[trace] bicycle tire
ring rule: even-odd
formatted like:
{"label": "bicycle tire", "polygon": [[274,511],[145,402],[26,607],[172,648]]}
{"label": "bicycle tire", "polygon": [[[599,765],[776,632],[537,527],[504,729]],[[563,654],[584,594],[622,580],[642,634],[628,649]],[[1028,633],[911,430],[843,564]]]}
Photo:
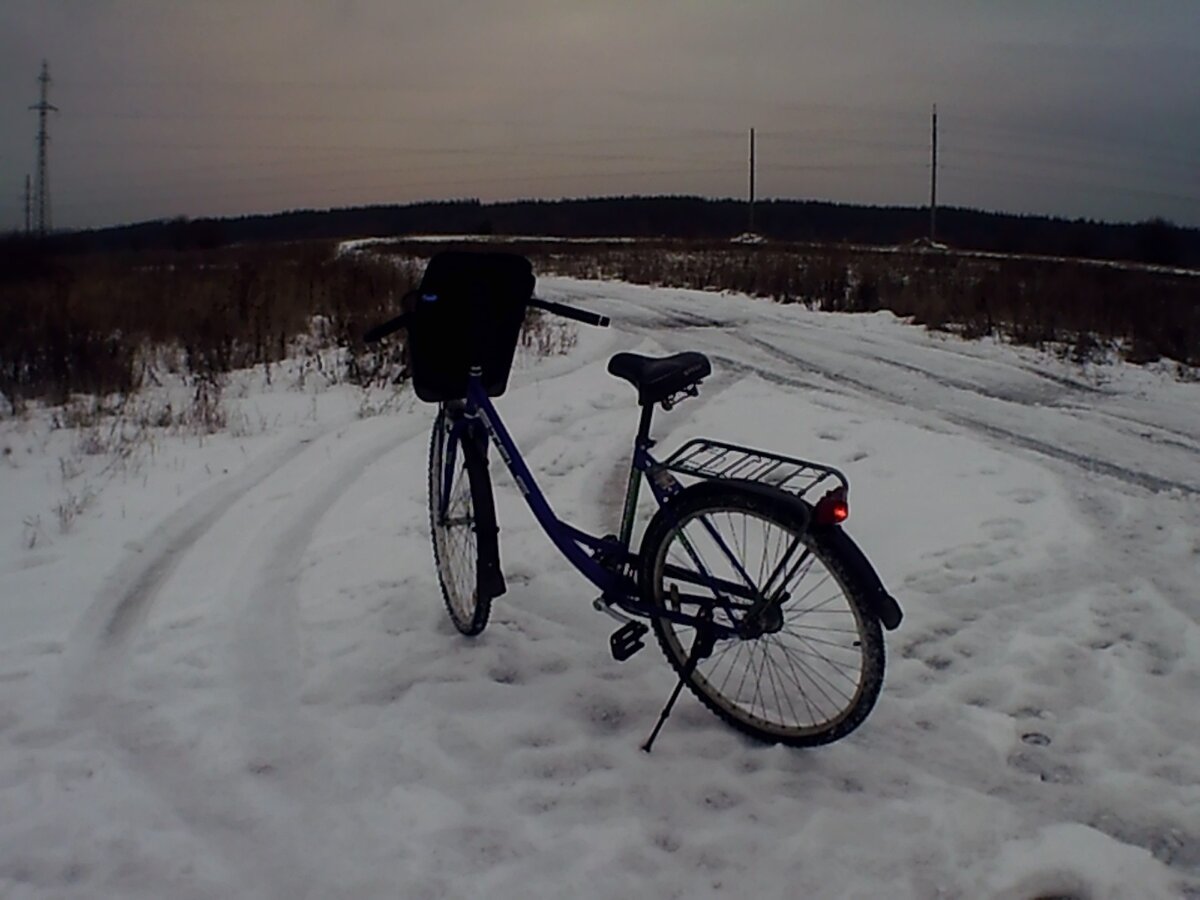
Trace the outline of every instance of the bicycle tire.
{"label": "bicycle tire", "polygon": [[[492,489],[485,456],[479,442],[469,432],[458,444],[449,491],[446,515],[439,514],[440,479],[444,470],[446,449],[454,417],[443,404],[436,417],[431,438],[429,457],[429,508],[432,548],[445,608],[457,630],[467,636],[476,636],[483,631],[489,620],[492,598],[504,589],[497,590],[498,562],[494,548],[496,525]],[[482,545],[489,537],[492,542],[492,552]]]}
{"label": "bicycle tire", "polygon": [[[642,600],[654,608],[697,613],[706,605],[713,620],[735,627],[752,613],[742,608],[730,615],[716,600],[716,591],[680,577],[706,568],[711,574],[744,584],[748,577],[763,605],[755,621],[763,634],[717,640],[710,654],[688,669],[687,662],[697,630],[652,612],[651,625],[667,660],[701,702],[724,721],[759,741],[802,747],[828,744],[848,735],[864,721],[878,699],[886,663],[881,624],[865,600],[867,593],[820,528],[812,525],[794,497],[707,481],[685,489],[655,515],[644,535],[639,556],[639,582]],[[772,605],[761,599],[764,585],[771,596],[779,596],[768,582],[788,547],[797,562],[785,561],[780,582],[786,598]],[[740,573],[703,522],[708,521],[742,563]]]}

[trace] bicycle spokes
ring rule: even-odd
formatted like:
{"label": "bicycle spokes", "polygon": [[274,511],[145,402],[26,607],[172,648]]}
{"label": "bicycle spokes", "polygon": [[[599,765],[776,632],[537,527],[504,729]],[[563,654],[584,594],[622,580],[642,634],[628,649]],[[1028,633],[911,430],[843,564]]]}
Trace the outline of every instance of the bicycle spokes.
{"label": "bicycle spokes", "polygon": [[[831,568],[822,559],[800,516],[794,525],[773,507],[758,511],[752,495],[731,494],[737,502],[683,513],[673,529],[665,534],[657,566],[660,601],[666,613],[658,622],[660,641],[682,677],[709,706],[744,730],[797,743],[818,742],[839,729],[863,708],[861,698],[876,690],[863,641],[864,619]],[[692,652],[708,631],[713,647],[705,654]]]}

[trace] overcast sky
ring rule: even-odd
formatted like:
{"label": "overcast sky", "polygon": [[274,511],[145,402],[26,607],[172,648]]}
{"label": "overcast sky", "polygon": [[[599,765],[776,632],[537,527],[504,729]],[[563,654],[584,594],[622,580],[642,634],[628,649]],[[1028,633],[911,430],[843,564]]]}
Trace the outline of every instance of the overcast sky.
{"label": "overcast sky", "polygon": [[1158,216],[1200,227],[1200,0],[505,0],[0,0],[0,231],[22,226],[24,177],[36,174],[37,78],[43,57],[50,62],[50,192],[54,227],[95,226],[179,215],[200,216],[470,197],[489,199],[666,193],[740,198],[747,190],[747,129],[757,128],[758,196],[920,206],[929,203],[930,104],[939,109],[939,203],[946,205],[1126,221]]}

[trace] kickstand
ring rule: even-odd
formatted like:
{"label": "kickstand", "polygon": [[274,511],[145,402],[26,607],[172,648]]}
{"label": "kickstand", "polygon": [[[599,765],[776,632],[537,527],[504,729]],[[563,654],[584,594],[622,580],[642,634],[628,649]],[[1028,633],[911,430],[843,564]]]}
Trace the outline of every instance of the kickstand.
{"label": "kickstand", "polygon": [[711,654],[715,644],[715,635],[708,623],[708,615],[702,613],[696,629],[696,635],[677,682],[653,730],[641,748],[645,753],[650,753],[654,742],[669,716],[686,680],[691,676],[699,662]]}

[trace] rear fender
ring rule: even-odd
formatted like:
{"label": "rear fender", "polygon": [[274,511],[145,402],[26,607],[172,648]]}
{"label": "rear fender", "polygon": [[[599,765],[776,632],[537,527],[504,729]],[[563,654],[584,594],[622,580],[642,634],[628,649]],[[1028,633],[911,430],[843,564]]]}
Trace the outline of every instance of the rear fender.
{"label": "rear fender", "polygon": [[737,479],[711,479],[691,484],[678,493],[672,495],[661,508],[658,514],[674,518],[673,506],[685,495],[690,498],[707,493],[717,499],[732,487],[757,495],[766,502],[774,505],[799,520],[798,524],[802,531],[807,531],[810,526],[812,515],[812,507],[795,495],[761,482]]}
{"label": "rear fender", "polygon": [[814,522],[812,506],[808,502],[793,494],[759,482],[732,479],[714,480],[695,483],[672,498],[660,509],[659,515],[671,516],[673,503],[685,493],[690,496],[707,491],[718,497],[731,486],[756,494],[764,500],[794,517],[805,531],[811,530],[835,553],[850,570],[849,574],[860,589],[870,612],[876,616],[887,630],[896,630],[903,618],[903,613],[897,601],[888,593],[873,566],[855,542],[839,525],[819,525]]}
{"label": "rear fender", "polygon": [[887,630],[895,630],[902,621],[903,613],[897,601],[888,593],[873,566],[859,547],[843,529],[837,525],[815,526],[814,532],[851,569],[850,574],[865,593],[864,598],[871,610]]}

